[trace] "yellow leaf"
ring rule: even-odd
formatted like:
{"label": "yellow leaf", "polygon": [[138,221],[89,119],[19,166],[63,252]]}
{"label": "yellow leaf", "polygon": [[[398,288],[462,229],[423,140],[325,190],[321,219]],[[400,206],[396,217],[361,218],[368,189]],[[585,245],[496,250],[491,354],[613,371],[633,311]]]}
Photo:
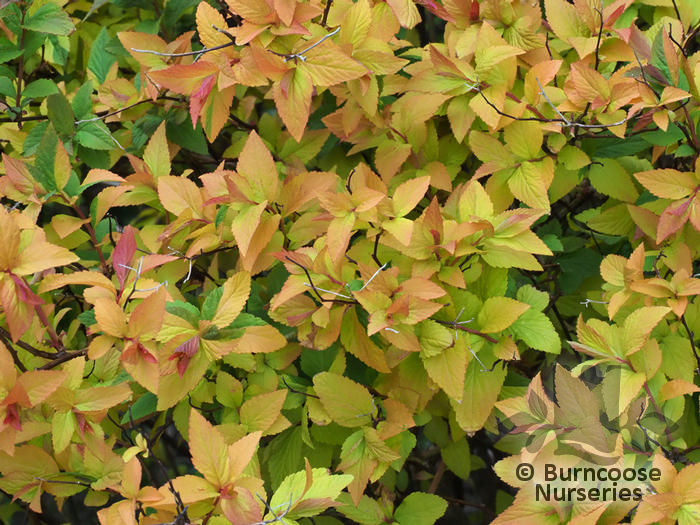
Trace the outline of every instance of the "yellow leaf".
{"label": "yellow leaf", "polygon": [[239,272],[227,280],[223,286],[223,292],[218,304],[218,308],[211,322],[219,328],[223,328],[227,326],[237,318],[248,299],[251,284],[250,279],[250,275],[246,272]]}
{"label": "yellow leaf", "polygon": [[644,187],[648,189],[651,193],[660,198],[677,199],[681,199],[686,197],[692,193],[698,185],[692,173],[683,172],[673,169],[658,169],[649,171],[639,172],[634,175]]}
{"label": "yellow leaf", "polygon": [[354,213],[349,213],[342,217],[337,217],[332,220],[328,228],[327,239],[327,243],[330,256],[335,261],[340,260],[348,248],[349,242],[355,222],[355,217]]}
{"label": "yellow leaf", "polygon": [[170,157],[167,140],[165,134],[165,121],[157,129],[149,141],[144,151],[143,159],[156,180],[161,176],[169,175],[171,170]]}
{"label": "yellow leaf", "polygon": [[417,8],[413,0],[387,0],[386,4],[388,4],[401,25],[404,28],[410,29],[417,25],[421,20],[421,18]]}
{"label": "yellow leaf", "polygon": [[382,373],[391,373],[385,358],[384,351],[372,342],[367,333],[367,331],[358,320],[355,308],[350,308],[343,317],[340,335],[341,341],[346,350],[367,365]]}
{"label": "yellow leaf", "polygon": [[194,182],[184,177],[179,177],[168,175],[161,175],[157,180],[158,194],[160,201],[165,209],[177,216],[181,214],[187,209],[192,210],[193,217],[201,218],[204,205],[200,190]]}
{"label": "yellow leaf", "polygon": [[203,475],[205,479],[218,489],[235,480],[229,461],[227,446],[221,433],[217,430],[195,409],[191,409],[189,421],[188,441],[194,467]]}
{"label": "yellow leaf", "polygon": [[223,33],[216,30],[215,27],[224,30],[229,29],[223,16],[219,12],[206,2],[200,2],[197,8],[196,17],[197,30],[200,40],[205,47],[210,48],[231,42],[229,38]]}
{"label": "yellow leaf", "polygon": [[278,390],[256,396],[244,402],[240,409],[240,423],[246,425],[248,432],[256,431],[260,431],[265,435],[267,430],[271,427],[281,413],[282,407],[286,398],[287,390]]}
{"label": "yellow leaf", "polygon": [[480,326],[480,331],[487,333],[492,333],[499,332],[506,329],[515,322],[517,318],[530,308],[530,305],[505,297],[490,297],[485,302],[478,316],[478,322]]}
{"label": "yellow leaf", "polygon": [[340,47],[330,40],[324,40],[322,43],[304,54],[306,60],[297,67],[307,72],[314,85],[326,87],[349,81],[361,77],[369,72],[366,67],[357,62],[343,52]]}

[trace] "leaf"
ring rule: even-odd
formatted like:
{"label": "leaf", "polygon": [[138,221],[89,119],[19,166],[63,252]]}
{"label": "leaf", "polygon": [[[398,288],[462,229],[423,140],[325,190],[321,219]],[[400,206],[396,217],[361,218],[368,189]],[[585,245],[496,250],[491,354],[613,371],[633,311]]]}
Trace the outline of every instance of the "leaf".
{"label": "leaf", "polygon": [[233,474],[229,464],[228,449],[222,435],[195,409],[191,409],[190,413],[188,437],[190,452],[194,466],[204,477],[208,481],[218,489],[224,486],[232,480]]}
{"label": "leaf", "polygon": [[444,514],[447,509],[447,502],[437,495],[415,492],[408,495],[399,506],[394,513],[394,520],[400,525],[433,525]]}
{"label": "leaf", "polygon": [[204,205],[200,190],[194,182],[187,178],[167,175],[162,175],[157,178],[158,193],[159,199],[165,209],[177,216],[189,209],[194,217],[200,218]]}
{"label": "leaf", "polygon": [[307,461],[307,469],[286,477],[273,495],[269,506],[274,509],[288,508],[290,500],[292,503],[290,509],[284,516],[290,519],[296,519],[314,516],[322,512],[329,507],[339,505],[335,501],[343,489],[353,480],[351,475],[331,475],[327,469],[319,468],[311,469]]}
{"label": "leaf", "polygon": [[340,375],[328,372],[322,372],[313,377],[314,389],[323,407],[336,424],[346,427],[358,427],[368,424],[371,420],[376,409],[371,394],[362,386],[348,378]]}
{"label": "leaf", "polygon": [[692,193],[697,185],[695,179],[691,173],[681,172],[674,169],[656,169],[658,170],[645,171],[634,174],[638,181],[653,194],[660,198],[679,199],[686,197]]}
{"label": "leaf", "polygon": [[490,297],[484,303],[477,318],[481,331],[485,333],[491,333],[503,331],[510,326],[526,311],[530,309],[530,305],[525,304],[510,298],[504,297]]}
{"label": "leaf", "polygon": [[550,353],[559,354],[561,351],[561,341],[550,319],[543,313],[532,308],[526,311],[507,328],[506,333],[512,333],[519,339],[523,341],[531,348]]}
{"label": "leaf", "polygon": [[105,297],[101,297],[95,302],[94,313],[99,329],[106,334],[116,338],[121,338],[127,336],[127,319],[122,309],[115,303],[113,299]]}
{"label": "leaf", "polygon": [[465,432],[475,432],[481,429],[492,411],[505,379],[506,371],[502,368],[497,366],[491,371],[485,371],[476,359],[472,359],[468,366],[465,378],[464,391],[461,401],[450,399],[450,403],[455,412],[456,421]]}
{"label": "leaf", "polygon": [[125,285],[128,273],[131,271],[132,263],[137,247],[135,235],[135,229],[130,225],[125,227],[116,245],[112,255],[112,264],[120,285],[120,289],[123,290]]}
{"label": "leaf", "polygon": [[54,192],[58,190],[58,182],[55,176],[60,175],[62,185],[61,190],[69,178],[71,169],[69,159],[66,151],[53,128],[49,126],[44,133],[37,151],[35,165],[29,168],[35,180],[41,184],[45,191],[50,192]]}
{"label": "leaf", "polygon": [[425,193],[428,189],[430,184],[430,176],[423,176],[406,181],[397,187],[392,197],[395,217],[403,217],[415,208],[415,207],[425,195]]}
{"label": "leaf", "polygon": [[144,151],[143,160],[156,180],[162,176],[169,175],[171,170],[170,158],[170,154],[165,134],[165,121],[157,129],[148,143]]}
{"label": "leaf", "polygon": [[368,69],[344,53],[338,45],[327,39],[317,46],[305,53],[304,52],[305,60],[298,67],[307,73],[312,83],[317,86],[331,86],[358,78],[368,73]]}
{"label": "leaf", "polygon": [[313,87],[311,76],[304,69],[295,68],[286,72],[280,82],[273,85],[272,94],[280,116],[292,136],[297,142],[301,141],[309,117]]}
{"label": "leaf", "polygon": [[251,189],[251,194],[246,195],[257,203],[261,203],[266,200],[271,201],[277,199],[278,195],[279,178],[277,168],[270,152],[258,134],[254,130],[249,134],[239,158],[236,170],[248,183]]}
{"label": "leaf", "polygon": [[391,8],[402,27],[410,29],[417,25],[421,20],[421,18],[417,8],[413,0],[387,0],[387,3]]}
{"label": "leaf", "polygon": [[222,15],[210,5],[204,2],[199,2],[196,12],[196,20],[197,30],[200,41],[205,47],[210,48],[225,44],[230,42],[229,38],[222,32],[216,30],[215,27],[223,30],[227,29],[228,25]]}
{"label": "leaf", "polygon": [[212,89],[203,106],[200,116],[202,127],[209,141],[213,142],[229,118],[230,111],[235,91],[235,86],[231,86],[223,89]]}
{"label": "leaf", "polygon": [[264,436],[280,415],[284,403],[287,395],[287,390],[278,390],[276,391],[258,395],[244,402],[240,409],[240,422],[246,426],[248,432],[261,431]]}
{"label": "leaf", "polygon": [[43,33],[67,36],[76,29],[66,12],[61,9],[58,4],[50,2],[44,4],[39,7],[34,14],[26,18],[21,26],[27,29]]}
{"label": "leaf", "polygon": [[[61,93],[55,93],[47,97],[47,107],[49,120],[57,132],[61,135],[68,136],[72,134],[74,126],[74,115],[70,104],[65,96]],[[55,5],[53,4],[45,4],[48,5]]]}
{"label": "leaf", "polygon": [[[217,328],[224,328],[231,324],[239,315],[248,299],[250,292],[250,275],[246,272],[238,272],[226,281],[220,289],[221,291],[217,302],[216,296],[210,293],[211,300],[208,305],[209,296],[205,302],[207,310],[207,314],[212,311],[213,301],[216,301],[216,312],[210,319]],[[204,320],[210,317],[204,314],[205,310],[203,305],[203,310]]]}
{"label": "leaf", "polygon": [[467,353],[462,345],[459,346],[455,345],[445,349],[443,352],[433,356],[421,356],[426,371],[432,380],[437,383],[451,399],[461,400],[464,392],[464,379],[467,368]]}
{"label": "leaf", "polygon": [[346,350],[366,364],[381,373],[390,373],[390,369],[386,361],[384,351],[373,342],[368,335],[366,327],[362,326],[357,316],[355,308],[350,308],[343,317],[340,333],[340,338],[342,343]]}
{"label": "leaf", "polygon": [[[93,73],[100,84],[105,84],[109,71],[118,59],[106,49],[111,39],[107,28],[103,26],[93,44],[90,51],[87,68]],[[79,118],[84,118],[84,116],[75,115]]]}
{"label": "leaf", "polygon": [[22,91],[22,98],[42,98],[58,92],[58,88],[54,82],[48,79],[38,79],[28,84]]}
{"label": "leaf", "polygon": [[447,467],[456,475],[465,480],[469,479],[471,471],[471,456],[469,443],[465,438],[458,441],[449,443],[446,447],[441,449],[441,456]]}

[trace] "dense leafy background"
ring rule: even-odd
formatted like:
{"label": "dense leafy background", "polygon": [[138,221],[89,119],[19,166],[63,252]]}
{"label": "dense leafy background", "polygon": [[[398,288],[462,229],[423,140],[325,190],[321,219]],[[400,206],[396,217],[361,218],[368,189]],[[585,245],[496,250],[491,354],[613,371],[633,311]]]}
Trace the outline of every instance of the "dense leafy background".
{"label": "dense leafy background", "polygon": [[[3,152],[0,182],[0,520],[9,523],[285,523],[289,525],[479,523],[697,523],[700,510],[698,480],[698,371],[700,211],[699,59],[700,4],[692,0],[480,0],[242,0],[66,1],[0,2],[0,146]],[[644,488],[643,502],[536,502],[532,482],[518,481],[514,468],[522,462],[661,468],[663,479]]]}

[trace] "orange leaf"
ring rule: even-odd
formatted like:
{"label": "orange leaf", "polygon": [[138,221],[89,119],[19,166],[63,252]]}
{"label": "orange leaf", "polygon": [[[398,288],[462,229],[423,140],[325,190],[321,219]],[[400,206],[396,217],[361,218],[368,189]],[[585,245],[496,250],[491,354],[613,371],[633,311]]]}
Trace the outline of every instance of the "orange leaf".
{"label": "orange leaf", "polygon": [[265,200],[272,201],[276,199],[278,195],[279,178],[277,168],[270,152],[258,134],[253,130],[249,135],[239,157],[236,171],[247,181],[253,193],[245,195],[250,199],[259,203]]}
{"label": "orange leaf", "polygon": [[162,70],[149,72],[149,75],[155,82],[172,91],[186,95],[192,94],[202,83],[208,76],[218,74],[219,70],[217,66],[209,62],[203,61],[199,61],[189,65],[179,64],[174,65]]}
{"label": "orange leaf", "polygon": [[272,94],[280,116],[294,139],[300,142],[309,117],[313,87],[311,77],[308,72],[296,67],[286,72],[281,81],[273,85]]}
{"label": "orange leaf", "polygon": [[114,301],[104,297],[100,297],[95,303],[94,311],[98,326],[105,334],[118,338],[123,337],[127,335],[127,319],[125,314],[121,308]]}

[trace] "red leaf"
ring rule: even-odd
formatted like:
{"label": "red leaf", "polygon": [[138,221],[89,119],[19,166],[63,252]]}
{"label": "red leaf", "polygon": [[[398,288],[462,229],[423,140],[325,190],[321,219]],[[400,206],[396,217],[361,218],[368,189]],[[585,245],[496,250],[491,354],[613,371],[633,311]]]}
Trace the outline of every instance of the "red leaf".
{"label": "red leaf", "polygon": [[126,226],[114,249],[112,259],[114,269],[120,284],[120,289],[123,289],[129,271],[129,267],[136,252],[136,248],[135,229],[131,226]]}

